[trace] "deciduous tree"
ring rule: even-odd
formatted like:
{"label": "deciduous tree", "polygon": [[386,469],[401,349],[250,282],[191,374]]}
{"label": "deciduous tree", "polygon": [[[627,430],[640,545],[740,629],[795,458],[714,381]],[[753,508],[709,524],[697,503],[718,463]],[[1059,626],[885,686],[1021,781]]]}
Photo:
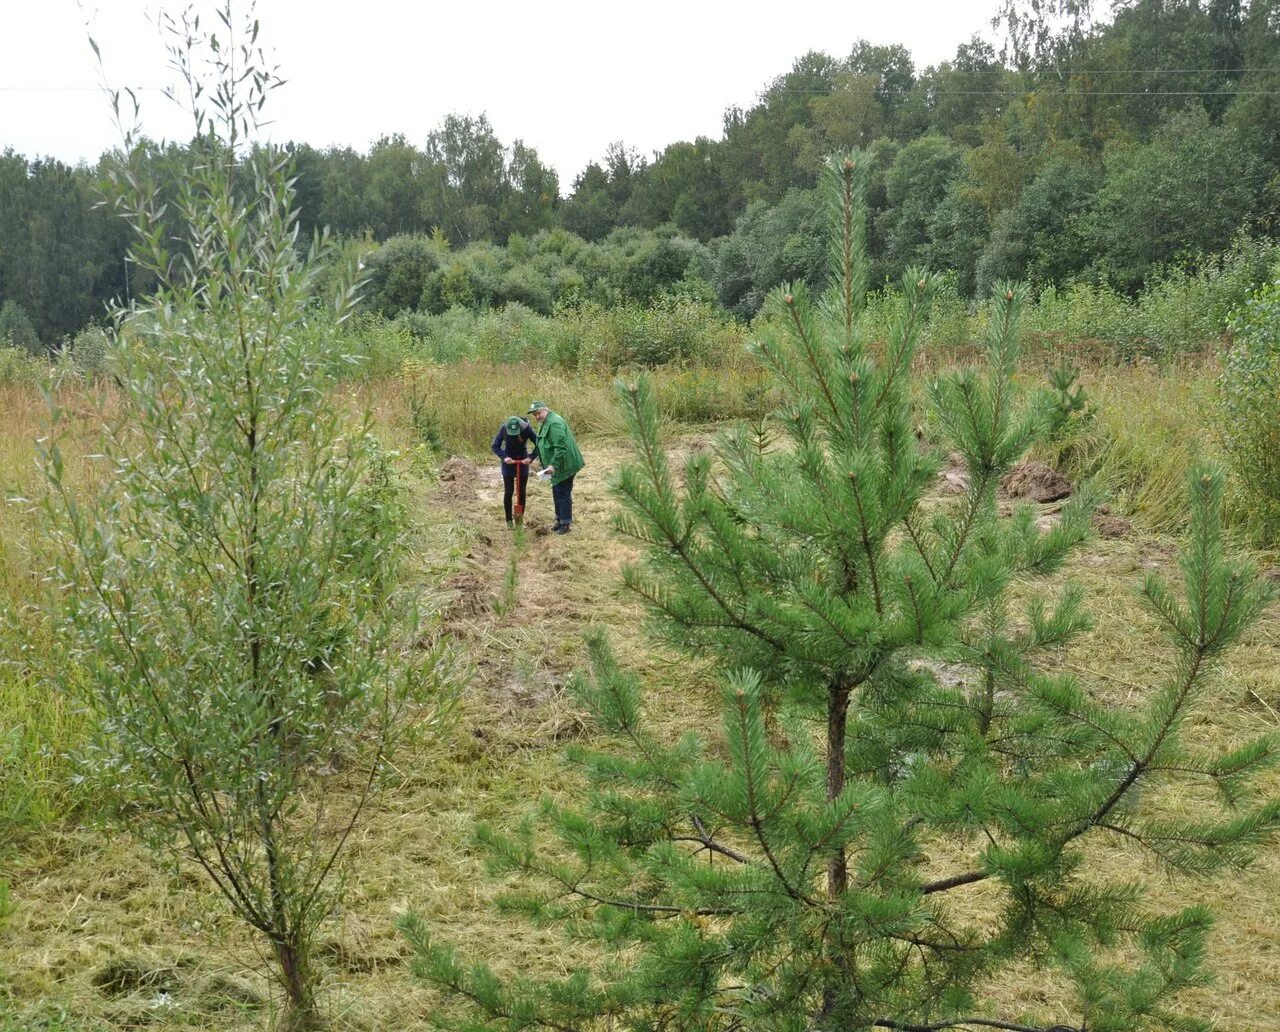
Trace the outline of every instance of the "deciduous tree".
{"label": "deciduous tree", "polygon": [[[203,869],[237,916],[263,937],[286,995],[291,1027],[321,1025],[311,945],[340,895],[337,875],[344,846],[364,813],[393,735],[408,676],[391,576],[402,512],[369,428],[332,398],[333,334],[357,296],[349,280],[319,309],[311,298],[322,241],[308,252],[297,249],[297,215],[288,157],[269,147],[247,149],[245,137],[278,79],[257,48],[257,22],[239,23],[227,2],[213,31],[193,16],[166,20],[173,67],[188,82],[202,154],[178,189],[176,239],[150,180],[130,163],[119,167],[114,204],[135,230],[133,261],[153,274],[157,289],[117,314],[124,330],[110,361],[119,389],[119,408],[103,419],[101,491],[90,499],[78,490],[55,440],[44,451],[65,607],[65,687],[89,704],[96,735],[83,760],[130,830],[161,853],[183,856]],[[195,72],[207,59],[211,81]],[[127,128],[124,154],[137,137]]]}

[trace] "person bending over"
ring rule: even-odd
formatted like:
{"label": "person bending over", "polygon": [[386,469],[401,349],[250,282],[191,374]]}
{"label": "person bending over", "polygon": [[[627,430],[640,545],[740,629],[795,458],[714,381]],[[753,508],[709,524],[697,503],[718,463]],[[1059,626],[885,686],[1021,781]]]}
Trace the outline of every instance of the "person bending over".
{"label": "person bending over", "polygon": [[[500,425],[492,443],[492,451],[500,460],[504,486],[503,502],[507,526],[512,527],[522,521],[530,461],[539,457],[536,434],[528,421],[513,415]],[[513,513],[513,495],[515,501]]]}

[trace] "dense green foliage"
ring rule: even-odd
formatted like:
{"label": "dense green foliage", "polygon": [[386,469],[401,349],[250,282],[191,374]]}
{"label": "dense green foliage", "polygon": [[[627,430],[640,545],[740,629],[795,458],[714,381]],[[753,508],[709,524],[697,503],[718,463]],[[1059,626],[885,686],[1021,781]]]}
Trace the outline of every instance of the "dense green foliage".
{"label": "dense green foliage", "polygon": [[[822,271],[814,247],[821,206],[812,191],[823,155],[853,145],[870,148],[870,284],[894,281],[914,261],[953,271],[961,298],[983,297],[1002,276],[1065,288],[1077,282],[1129,292],[1174,270],[1196,270],[1239,237],[1275,235],[1280,195],[1280,41],[1277,0],[1142,0],[1116,5],[1110,23],[1044,17],[1052,5],[1009,2],[1000,12],[1011,45],[1003,56],[978,38],[960,45],[953,60],[918,69],[905,48],[857,43],[844,58],[809,52],[767,86],[755,106],[727,111],[722,138],[675,143],[649,157],[617,143],[563,187],[530,145],[499,141],[485,118],[450,116],[420,144],[399,136],[380,139],[366,152],[291,144],[304,240],[324,225],[340,238],[382,245],[371,260],[379,286],[369,304],[380,312],[498,306],[515,301],[545,313],[566,296],[643,301],[674,288],[714,296],[735,315],[751,318],[773,286]],[[92,206],[96,187],[118,156],[106,156],[92,169],[5,152],[0,158],[0,301],[20,304],[47,348],[101,315],[105,299],[146,291],[126,262],[123,227]],[[199,148],[141,143],[126,163],[150,169],[168,200]],[[1065,6],[1086,15],[1092,5],[1071,0]]]}
{"label": "dense green foliage", "polygon": [[1225,358],[1220,380],[1221,396],[1220,428],[1233,468],[1244,487],[1249,508],[1264,541],[1274,542],[1280,534],[1280,278],[1260,289],[1235,320],[1236,342]]}
{"label": "dense green foliage", "polygon": [[710,270],[710,255],[707,247],[669,231],[649,232],[626,228],[615,230],[604,243],[588,243],[562,229],[544,230],[531,238],[514,237],[504,249],[487,242],[472,243],[456,251],[443,236],[401,235],[365,254],[369,285],[365,304],[372,310],[391,317],[405,310],[439,314],[453,307],[490,308],[516,303],[546,315],[559,303],[585,299],[603,303],[646,302],[669,295],[715,300],[705,278]]}
{"label": "dense green foliage", "polygon": [[[1075,404],[1065,373],[1054,397],[1022,398],[1013,383],[1023,288],[1000,286],[983,368],[955,370],[929,385],[935,420],[969,472],[962,496],[950,504],[925,498],[939,465],[913,434],[912,362],[936,278],[911,270],[882,355],[857,329],[866,277],[856,159],[833,163],[828,185],[836,204],[831,289],[818,300],[801,285],[780,288],[756,353],[784,400],[777,416],[787,446],[761,452],[750,426],[724,436],[716,458],[697,452],[674,472],[648,383],[619,386],[636,456],[615,484],[624,509],[616,528],[642,545],[643,562],[624,571],[625,584],[647,603],[652,637],[680,652],[709,659],[722,678],[722,730],[664,736],[636,677],[618,666],[602,633],[591,639],[592,674],[576,681],[576,697],[616,747],[575,753],[590,786],[584,804],[543,804],[551,843],[530,823],[513,834],[482,825],[478,835],[500,873],[517,872],[530,887],[509,902],[602,942],[607,960],[561,980],[499,979],[487,965],[464,963],[420,918],[400,923],[418,952],[417,974],[462,1004],[461,1017],[441,1015],[441,1026],[466,1029],[911,1030],[982,1026],[1040,1032],[1203,1031],[1208,1023],[1179,1013],[1178,993],[1203,983],[1209,914],[1199,905],[1153,913],[1137,880],[1122,880],[1085,847],[1097,838],[1131,841],[1171,869],[1205,874],[1247,862],[1280,828],[1280,802],[1259,798],[1256,776],[1278,758],[1273,738],[1218,749],[1190,730],[1217,661],[1259,615],[1270,594],[1248,566],[1224,558],[1220,541],[1221,473],[1202,467],[1189,478],[1193,515],[1179,593],[1152,577],[1143,591],[1173,659],[1128,708],[1106,707],[1073,673],[1044,671],[1043,659],[1088,626],[1081,592],[1069,585],[1049,598],[1042,581],[1087,533],[1094,499],[1080,491],[1045,530],[1028,507],[1001,517],[996,486],[1035,439]],[[1067,999],[1020,1014],[983,993],[990,979],[1028,962],[1070,987]],[[1178,804],[1194,792],[1194,815]]]}
{"label": "dense green foliage", "polygon": [[42,348],[38,335],[33,324],[24,309],[14,301],[8,300],[0,308],[0,346],[5,346],[23,349],[34,354],[40,352]]}
{"label": "dense green foliage", "polygon": [[136,234],[130,262],[152,276],[156,289],[115,314],[129,329],[111,350],[101,331],[82,331],[70,349],[85,364],[111,363],[120,405],[102,420],[98,458],[106,474],[93,491],[75,483],[56,440],[44,446],[50,532],[56,545],[63,659],[56,674],[61,688],[91,713],[91,736],[79,759],[103,807],[163,857],[181,856],[202,868],[236,916],[261,936],[289,1002],[290,1028],[318,1028],[312,946],[319,926],[341,897],[336,864],[382,770],[411,669],[398,635],[411,632],[390,597],[404,514],[371,431],[329,398],[329,366],[336,328],[353,306],[357,287],[349,282],[326,310],[311,304],[318,257],[295,249],[296,201],[284,157],[261,148],[244,159],[238,146],[278,79],[264,69],[254,22],[234,26],[229,2],[218,12],[227,35],[203,30],[190,16],[168,21],[173,65],[190,70],[193,50],[208,61],[212,83],[186,73],[205,160],[184,179],[175,200],[181,235],[172,235],[154,184],[125,170],[113,184],[115,208]]}

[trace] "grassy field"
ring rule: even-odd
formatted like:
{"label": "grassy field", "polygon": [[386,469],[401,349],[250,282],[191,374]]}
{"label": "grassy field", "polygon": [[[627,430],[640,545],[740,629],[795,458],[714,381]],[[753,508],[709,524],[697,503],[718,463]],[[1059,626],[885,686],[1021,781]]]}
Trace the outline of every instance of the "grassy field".
{"label": "grassy field", "polygon": [[[361,1030],[425,1028],[436,999],[412,982],[394,919],[408,909],[422,913],[442,938],[504,970],[560,974],[591,962],[590,947],[505,916],[493,903],[504,886],[488,877],[468,838],[477,820],[510,827],[546,797],[572,799],[579,781],[563,757],[563,745],[586,734],[561,688],[581,657],[580,632],[591,623],[609,627],[622,661],[646,673],[651,711],[671,734],[718,724],[711,670],[654,652],[641,634],[639,606],[622,591],[619,572],[632,553],[610,530],[609,477],[627,457],[607,382],[467,365],[407,368],[402,378],[350,389],[350,404],[370,404],[397,459],[414,518],[406,580],[438,614],[430,636],[450,640],[468,673],[458,717],[443,734],[418,735],[396,756],[392,780],[349,853],[347,900],[325,927],[320,959],[326,1008],[336,1027]],[[163,869],[130,838],[93,825],[93,800],[78,794],[63,754],[81,735],[81,719],[42,680],[58,645],[39,607],[52,589],[43,579],[38,513],[16,500],[0,508],[0,602],[5,609],[0,656],[1,874],[11,885],[12,913],[0,919],[0,1029],[112,1030],[141,1027],[234,1030],[264,1028],[279,1003],[257,946],[231,918],[199,872],[184,866]],[[1171,658],[1152,646],[1152,621],[1137,602],[1136,589],[1148,571],[1173,572],[1182,520],[1181,474],[1193,456],[1214,450],[1205,415],[1212,402],[1211,371],[1191,365],[1169,369],[1101,367],[1084,377],[1097,414],[1045,456],[1105,484],[1116,511],[1134,518],[1133,533],[1088,545],[1063,573],[1084,585],[1096,628],[1055,659],[1083,677],[1112,706],[1131,704]],[[1239,1032],[1280,1028],[1280,860],[1275,852],[1238,877],[1210,882],[1164,875],[1133,849],[1110,845],[1096,848],[1097,869],[1120,878],[1141,871],[1158,906],[1200,899],[1219,914],[1212,947],[1221,978],[1188,1002],[1199,1012]],[[550,536],[550,489],[533,484],[525,532],[514,538],[502,525],[500,479],[484,449],[500,418],[525,408],[530,394],[548,395],[579,431],[588,463],[575,492],[576,531],[566,538]],[[1272,610],[1222,668],[1214,704],[1199,717],[1205,740],[1229,741],[1280,728],[1280,613]],[[720,376],[671,370],[660,378],[675,450],[703,447],[712,417],[744,414],[763,404],[759,380],[742,371]],[[29,390],[0,396],[0,488],[7,499],[34,499],[40,491],[32,443],[44,406]],[[1059,999],[1059,989],[1025,970],[989,987],[1005,1013]],[[71,445],[80,478],[92,478],[90,409],[76,402]],[[429,407],[433,432],[457,457],[447,462],[425,445],[414,397]],[[973,887],[972,913],[981,920],[984,889]]]}

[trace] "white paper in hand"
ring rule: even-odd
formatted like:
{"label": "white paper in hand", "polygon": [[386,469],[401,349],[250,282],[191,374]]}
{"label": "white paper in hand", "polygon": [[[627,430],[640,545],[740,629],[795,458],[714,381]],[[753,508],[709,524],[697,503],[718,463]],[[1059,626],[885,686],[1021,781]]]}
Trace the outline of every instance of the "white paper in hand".
{"label": "white paper in hand", "polygon": [[545,479],[549,478],[552,474],[551,470],[544,469],[539,471],[537,475],[537,479]]}

